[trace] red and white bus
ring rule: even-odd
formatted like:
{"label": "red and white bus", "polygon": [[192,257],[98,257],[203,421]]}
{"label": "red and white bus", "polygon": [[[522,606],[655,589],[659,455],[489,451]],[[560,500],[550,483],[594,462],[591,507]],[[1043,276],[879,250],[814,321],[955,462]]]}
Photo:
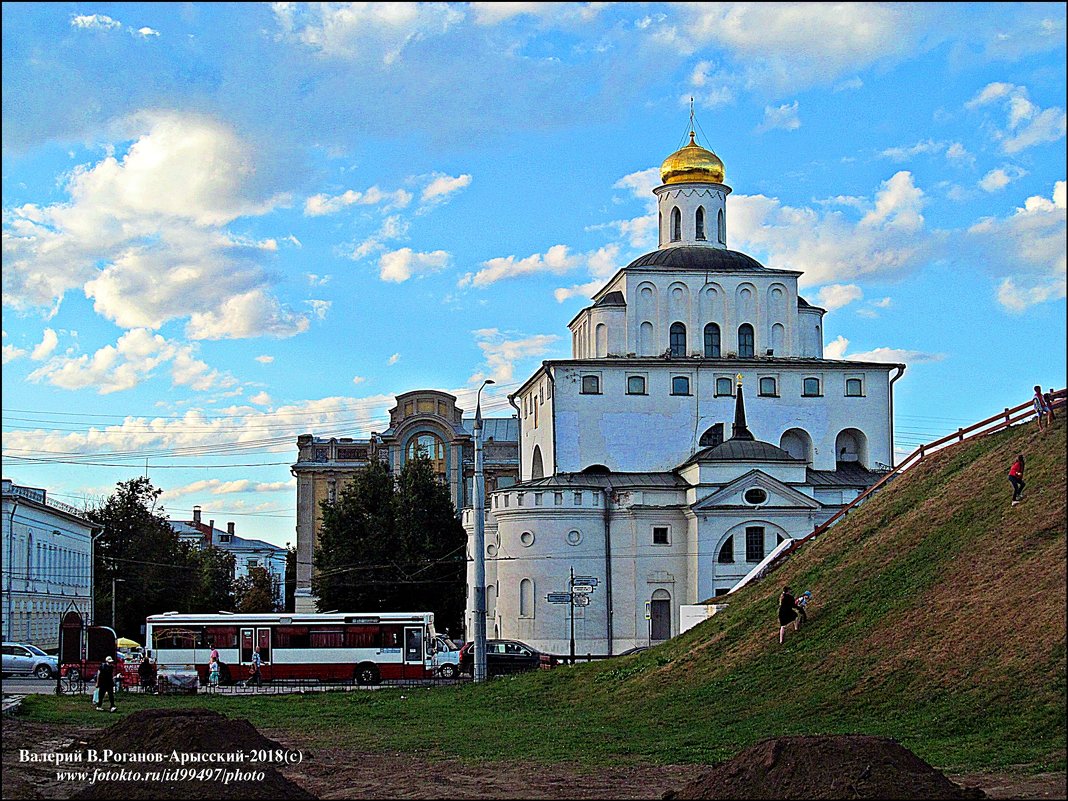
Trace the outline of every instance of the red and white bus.
{"label": "red and white bus", "polygon": [[431,678],[436,670],[433,655],[435,635],[433,613],[351,613],[297,614],[293,613],[241,614],[237,613],[189,614],[170,612],[146,618],[146,652],[156,660],[158,669],[197,670],[202,684],[207,684],[209,659],[212,647],[218,650],[221,664],[220,677],[222,684],[249,678],[254,649],[259,646],[262,663],[262,680],[311,679],[326,681],[354,681],[363,685],[377,685],[383,680],[403,680]]}

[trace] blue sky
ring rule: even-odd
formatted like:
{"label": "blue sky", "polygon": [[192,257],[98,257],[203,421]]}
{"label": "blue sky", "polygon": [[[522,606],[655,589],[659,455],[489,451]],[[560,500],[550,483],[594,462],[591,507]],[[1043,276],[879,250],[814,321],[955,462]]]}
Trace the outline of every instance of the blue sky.
{"label": "blue sky", "polygon": [[186,518],[197,503],[208,517],[279,544],[294,540],[295,486],[289,470],[298,433],[360,437],[385,428],[394,394],[428,386],[451,391],[469,411],[479,382],[494,378],[482,399],[489,414],[509,414],[506,396],[544,359],[570,356],[569,321],[606,277],[656,245],[653,189],[660,161],[685,142],[692,96],[700,141],[724,159],[728,185],[728,245],[772,267],[804,270],[802,293],[826,309],[827,356],[903,360],[910,366],[895,388],[899,452],[1028,399],[1031,385],[1065,386],[1065,6],[1061,4],[228,4],[3,4],[3,475],[75,504],[109,495],[116,483],[148,470],[170,515]]}

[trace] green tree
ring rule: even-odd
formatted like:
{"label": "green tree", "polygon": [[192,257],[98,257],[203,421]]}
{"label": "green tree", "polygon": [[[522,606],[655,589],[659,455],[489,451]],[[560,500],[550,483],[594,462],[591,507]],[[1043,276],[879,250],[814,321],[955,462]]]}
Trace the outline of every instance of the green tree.
{"label": "green tree", "polygon": [[274,596],[273,578],[265,567],[251,567],[247,574],[234,581],[234,595],[236,599],[236,611],[243,613],[264,613],[276,611]]}
{"label": "green tree", "polygon": [[395,481],[386,464],[376,461],[355,476],[333,503],[323,503],[323,519],[316,551],[313,587],[321,610],[334,609],[353,611],[433,611],[439,626],[460,629],[464,607],[466,535],[457,516],[446,486],[437,480],[429,459],[422,456],[408,460]]}
{"label": "green tree", "polygon": [[87,511],[87,517],[103,531],[96,541],[94,575],[96,606],[93,614],[95,624],[111,625],[113,599],[115,612],[114,628],[119,635],[138,639],[147,615],[182,609],[188,601],[195,581],[197,560],[193,547],[181,542],[171,527],[158,500],[163,491],[155,488],[147,477],[138,477],[117,484],[116,491],[100,505]]}
{"label": "green tree", "polygon": [[235,602],[234,595],[234,580],[235,560],[234,555],[211,545],[195,553],[196,568],[194,585],[189,603],[184,611],[195,612],[204,612],[233,611]]}

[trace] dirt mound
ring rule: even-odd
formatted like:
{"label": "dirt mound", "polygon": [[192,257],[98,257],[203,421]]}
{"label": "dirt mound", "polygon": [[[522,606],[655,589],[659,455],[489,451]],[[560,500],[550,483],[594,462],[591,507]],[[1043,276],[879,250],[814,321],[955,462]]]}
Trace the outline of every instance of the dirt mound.
{"label": "dirt mound", "polygon": [[281,747],[278,743],[261,735],[247,719],[230,718],[208,709],[190,708],[186,709],[164,709],[139,711],[102,730],[83,744],[77,742],[76,747],[107,748],[115,752],[134,753],[144,752],[157,753],[184,752],[215,753],[257,749],[276,749]]}
{"label": "dirt mound", "polygon": [[[76,799],[228,799],[312,799],[316,798],[282,775],[267,763],[250,761],[249,756],[255,751],[282,749],[280,744],[263,736],[246,719],[230,718],[210,710],[194,708],[140,711],[70,746],[73,751],[95,750],[102,754],[105,748],[120,756],[106,762],[86,765],[109,773],[108,778],[84,786],[70,797]],[[168,759],[161,762],[145,763],[130,759],[141,754],[169,754],[245,754],[244,762],[198,761],[183,765]],[[193,771],[202,771],[201,776],[191,776]]]}
{"label": "dirt mound", "polygon": [[664,799],[977,799],[986,797],[982,790],[961,788],[931,766],[892,739],[862,735],[774,737],[753,745],[679,790],[666,793]]}

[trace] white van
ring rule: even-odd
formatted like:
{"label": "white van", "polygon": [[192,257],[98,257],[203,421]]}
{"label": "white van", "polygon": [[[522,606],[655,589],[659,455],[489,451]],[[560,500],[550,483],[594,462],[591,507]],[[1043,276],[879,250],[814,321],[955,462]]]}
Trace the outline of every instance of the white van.
{"label": "white van", "polygon": [[459,672],[459,658],[460,646],[444,635],[436,634],[433,640],[433,662],[435,674],[445,679],[455,679]]}

